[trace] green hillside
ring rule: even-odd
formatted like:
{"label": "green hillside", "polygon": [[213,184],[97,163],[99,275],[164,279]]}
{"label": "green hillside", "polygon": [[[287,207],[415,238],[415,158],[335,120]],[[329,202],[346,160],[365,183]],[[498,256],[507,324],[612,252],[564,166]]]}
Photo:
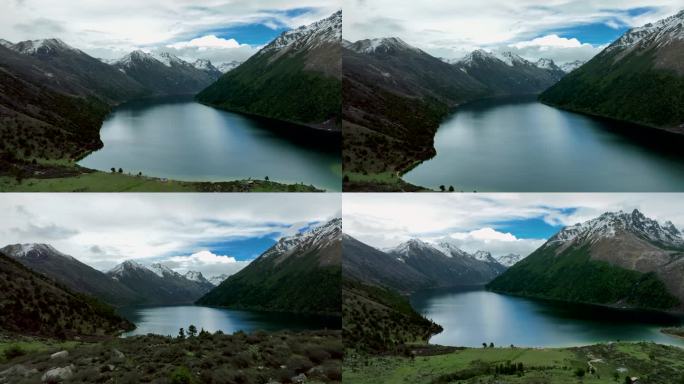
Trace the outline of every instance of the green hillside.
{"label": "green hillside", "polygon": [[577,302],[610,305],[614,304],[627,305],[632,307],[663,310],[673,308],[679,304],[679,300],[669,293],[663,282],[654,273],[642,273],[618,267],[602,261],[590,260],[588,247],[573,247],[563,251],[560,255],[556,254],[557,246],[543,246],[526,258],[512,267],[488,284],[486,288],[499,292],[527,296]]}

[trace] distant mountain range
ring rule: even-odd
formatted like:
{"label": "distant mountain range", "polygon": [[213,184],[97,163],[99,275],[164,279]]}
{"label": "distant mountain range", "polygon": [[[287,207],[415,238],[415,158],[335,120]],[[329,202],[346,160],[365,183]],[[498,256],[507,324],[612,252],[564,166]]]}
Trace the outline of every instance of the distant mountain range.
{"label": "distant mountain range", "polygon": [[76,293],[50,278],[30,270],[14,259],[0,251],[0,332],[55,338],[64,338],[83,335],[92,336],[101,336],[114,334],[135,328],[133,324],[115,314],[113,308],[89,296]]}
{"label": "distant mountain range", "polygon": [[134,79],[141,85],[157,94],[167,95],[180,94],[195,94],[218,79],[222,74],[220,70],[213,66],[209,61],[201,60],[191,64],[169,53],[163,53],[155,55],[137,50],[110,64],[116,69]]}
{"label": "distant mountain range", "polygon": [[342,243],[344,257],[342,262],[343,284],[343,334],[349,347],[377,351],[391,350],[403,344],[422,340],[427,341],[430,336],[441,331],[441,327],[415,312],[406,298],[407,295],[421,289],[486,284],[507,269],[488,252],[482,251],[470,254],[459,249],[453,240],[443,239],[433,244],[416,239],[410,240],[390,249],[382,251],[361,242],[345,233]]}
{"label": "distant mountain range", "polygon": [[304,313],[327,314],[339,314],[341,310],[341,299],[340,295],[342,252],[341,241],[342,219],[336,218],[324,224],[294,236],[281,238],[278,242],[239,272],[229,277],[217,287],[198,300],[197,304],[235,308]]}
{"label": "distant mountain range", "polygon": [[59,39],[45,39],[13,43],[3,40],[0,46],[0,85],[0,133],[3,139],[0,145],[0,162],[12,163],[19,159],[77,159],[102,146],[99,131],[103,120],[113,106],[128,100],[155,95],[194,94],[210,84],[221,75],[220,71],[209,63],[203,61],[190,64],[170,54],[151,55],[137,50],[118,61],[104,62],[68,45]]}
{"label": "distant mountain range", "polygon": [[545,91],[540,97],[543,102],[566,109],[665,129],[677,133],[684,134],[684,58],[681,54],[684,50],[684,10],[677,14],[662,20],[629,30],[588,62],[572,72],[557,84]]}
{"label": "distant mountain range", "polygon": [[494,54],[479,49],[460,60],[446,62],[410,45],[398,38],[391,37],[353,42],[344,41],[342,53],[344,65],[343,88],[344,154],[345,190],[411,190],[416,188],[397,180],[395,185],[368,185],[368,174],[401,174],[416,164],[435,155],[433,141],[436,130],[444,117],[462,103],[487,97],[538,94],[566,75],[564,71],[547,58],[533,63],[512,53]]}
{"label": "distant mountain range", "polygon": [[671,222],[661,223],[646,217],[636,209],[632,212],[609,212],[586,222],[564,228],[528,257],[513,266],[488,285],[490,289],[513,294],[610,305],[614,306],[656,309],[684,309],[684,236]]}
{"label": "distant mountain range", "polygon": [[339,130],[341,105],[340,80],[342,71],[341,64],[340,46],[342,30],[342,10],[329,17],[309,25],[285,32],[239,66],[227,73],[216,82],[200,93],[196,98],[201,102],[221,108],[283,120],[328,130]]}
{"label": "distant mountain range", "polygon": [[133,261],[125,261],[106,273],[101,272],[79,261],[73,257],[62,253],[47,244],[18,244],[5,246],[0,251],[32,270],[48,277],[66,286],[73,291],[94,296],[112,305],[157,305],[190,304],[215,287],[198,272],[188,272],[185,277],[159,263],[146,267]]}

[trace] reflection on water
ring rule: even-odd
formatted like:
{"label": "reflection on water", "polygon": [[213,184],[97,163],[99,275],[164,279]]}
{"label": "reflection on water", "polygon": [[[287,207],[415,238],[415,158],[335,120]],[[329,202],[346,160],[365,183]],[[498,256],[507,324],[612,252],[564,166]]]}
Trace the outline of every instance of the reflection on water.
{"label": "reflection on water", "polygon": [[479,289],[450,289],[448,290],[422,291],[412,296],[411,303],[417,311],[441,325],[445,330],[431,339],[431,343],[445,345],[478,347],[484,342],[505,346],[512,345],[521,346],[553,347],[583,345],[608,341],[652,341],[660,343],[684,346],[684,339],[669,336],[660,332],[660,328],[684,324],[684,317],[655,312],[613,309],[604,307],[530,299],[499,294]]}
{"label": "reflection on water", "polygon": [[119,310],[120,314],[134,323],[137,328],[124,336],[141,335],[150,333],[177,336],[181,327],[186,330],[190,324],[195,325],[198,330],[203,329],[210,332],[221,331],[230,334],[240,330],[247,332],[258,330],[272,331],[281,330],[294,330],[337,329],[341,328],[341,320],[337,317],[310,315],[302,315],[236,310],[197,306],[164,306],[160,307],[126,307]]}
{"label": "reflection on water", "polygon": [[684,138],[656,130],[573,113],[547,106],[529,98],[485,100],[464,105],[441,125],[435,137],[436,156],[413,169],[404,176],[405,180],[415,184],[436,188],[440,185],[452,185],[459,191],[565,191],[636,191],[647,192],[684,190]]}
{"label": "reflection on water", "polygon": [[262,179],[268,176],[271,180],[292,183],[301,182],[334,191],[341,190],[340,135],[285,123],[232,113],[205,106],[185,97],[176,97],[131,102],[118,107],[105,121],[101,130],[101,137],[105,147],[80,160],[79,165],[108,172],[112,167],[136,174],[141,171],[144,175],[189,181],[222,181],[253,178]]}

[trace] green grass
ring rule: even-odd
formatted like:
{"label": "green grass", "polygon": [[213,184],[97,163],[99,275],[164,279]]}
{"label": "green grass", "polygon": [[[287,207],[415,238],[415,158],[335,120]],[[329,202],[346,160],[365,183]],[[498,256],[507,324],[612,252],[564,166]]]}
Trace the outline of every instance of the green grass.
{"label": "green grass", "polygon": [[[620,343],[616,344],[600,344],[586,347],[553,349],[543,348],[469,348],[432,356],[401,357],[397,356],[371,356],[348,351],[345,357],[342,382],[353,384],[405,383],[418,384],[447,383],[551,383],[555,384],[574,383],[623,383],[626,375],[641,377],[648,384],[664,384],[681,383],[684,378],[684,349],[648,343]],[[496,375],[494,366],[509,363],[523,363],[524,375]],[[472,377],[449,381],[451,377],[462,375],[473,375]],[[579,369],[586,371],[581,380],[575,373]],[[591,366],[595,368],[593,374],[586,370]]]}
{"label": "green grass", "polygon": [[171,180],[166,181],[156,178],[115,173],[93,172],[75,176],[44,179],[28,178],[18,183],[14,177],[6,176],[0,176],[0,192],[206,192],[248,191],[253,192],[309,192],[318,191],[315,187],[299,184],[283,184],[276,182],[268,182],[260,180],[244,180],[228,182],[187,182]]}
{"label": "green grass", "polygon": [[75,341],[65,341],[43,340],[30,340],[17,341],[0,341],[0,363],[6,362],[5,352],[9,349],[17,347],[25,354],[29,355],[30,354],[52,351],[67,350],[74,348],[82,343]]}

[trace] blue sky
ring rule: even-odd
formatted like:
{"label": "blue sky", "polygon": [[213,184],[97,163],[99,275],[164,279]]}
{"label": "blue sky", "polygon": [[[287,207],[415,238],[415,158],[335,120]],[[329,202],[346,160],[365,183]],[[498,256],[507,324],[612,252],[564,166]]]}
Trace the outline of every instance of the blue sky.
{"label": "blue sky", "polygon": [[466,2],[447,0],[433,0],[429,2],[418,2],[406,0],[350,0],[345,3],[343,25],[344,38],[353,41],[365,38],[397,36],[435,56],[447,58],[459,58],[475,49],[483,49],[491,51],[511,51],[531,61],[543,57],[552,59],[558,63],[589,59],[629,29],[673,15],[684,7],[680,0],[583,0],[542,2],[537,0],[480,0],[476,2]]}
{"label": "blue sky", "polygon": [[436,241],[445,237],[453,238],[460,248],[468,252],[487,250],[496,256],[511,253],[526,255],[538,248],[550,237],[566,226],[584,222],[607,212],[639,210],[649,217],[662,222],[670,220],[679,228],[684,228],[684,194],[656,194],[562,193],[522,194],[509,193],[445,194],[350,194],[343,196],[343,212],[344,232],[379,249],[392,247],[411,238],[418,238],[428,241]]}
{"label": "blue sky", "polygon": [[[76,0],[64,2],[57,2],[50,0],[7,0],[0,15],[0,37],[12,41],[55,37],[94,56],[109,59],[118,58],[135,49],[153,51],[168,51],[188,60],[200,58],[219,63],[235,60],[242,61],[254,54],[259,47],[269,42],[284,31],[306,25],[331,15],[341,7],[340,0],[268,0],[246,1],[222,0],[116,0]],[[177,44],[185,44],[183,48],[175,48]]]}

